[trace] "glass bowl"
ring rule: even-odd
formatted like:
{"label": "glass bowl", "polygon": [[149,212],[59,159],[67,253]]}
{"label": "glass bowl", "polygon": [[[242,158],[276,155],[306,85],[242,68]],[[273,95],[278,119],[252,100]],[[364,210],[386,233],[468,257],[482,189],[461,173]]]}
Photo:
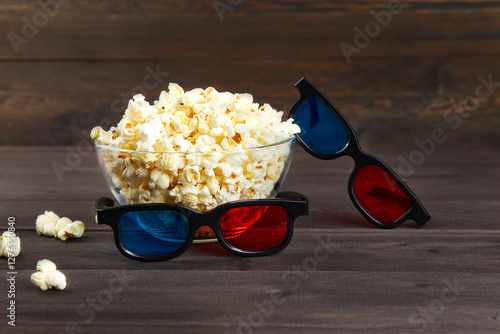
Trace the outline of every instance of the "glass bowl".
{"label": "glass bowl", "polygon": [[[98,160],[106,182],[117,201],[122,205],[145,203],[172,203],[188,206],[200,211],[207,211],[223,203],[243,199],[251,199],[272,198],[276,196],[286,176],[292,160],[295,135],[285,140],[269,145],[250,148],[221,151],[199,152],[160,152],[136,151],[111,147],[95,141]],[[198,231],[196,238],[200,243],[203,239],[213,239],[215,236],[209,227]]]}

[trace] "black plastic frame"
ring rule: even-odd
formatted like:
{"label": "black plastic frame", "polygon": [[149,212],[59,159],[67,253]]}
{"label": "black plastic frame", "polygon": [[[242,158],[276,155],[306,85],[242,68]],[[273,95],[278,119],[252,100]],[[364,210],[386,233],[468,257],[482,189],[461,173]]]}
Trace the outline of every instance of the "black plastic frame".
{"label": "black plastic frame", "polygon": [[[291,109],[289,116],[292,118],[297,109],[310,97],[314,96],[322,100],[343,124],[347,130],[349,138],[348,142],[344,148],[338,152],[331,154],[324,154],[313,149],[307,145],[299,134],[296,135],[298,143],[309,153],[315,157],[320,159],[329,160],[348,155],[354,159],[355,165],[348,182],[348,192],[351,199],[355,206],[363,215],[368,220],[373,224],[382,228],[393,228],[410,219],[414,220],[420,225],[422,225],[431,218],[429,214],[415,195],[399,176],[386,164],[378,158],[368,154],[361,149],[356,133],[351,125],[344,116],[334,104],[311,83],[303,76],[295,85],[298,89],[300,93],[300,98]],[[354,193],[354,181],[358,173],[363,167],[369,165],[376,165],[382,168],[403,190],[409,197],[412,203],[411,209],[397,220],[391,223],[384,223],[377,220],[366,211],[359,202]]]}
{"label": "black plastic frame", "polygon": [[[167,260],[178,256],[188,249],[194,238],[196,231],[202,226],[208,226],[213,229],[220,244],[228,251],[234,254],[242,256],[261,256],[274,254],[282,250],[288,245],[292,238],[294,222],[297,217],[308,214],[308,200],[306,196],[295,192],[280,192],[275,199],[264,199],[242,200],[227,203],[220,205],[208,212],[201,212],[185,206],[165,203],[125,205],[118,206],[114,206],[114,201],[109,198],[103,197],[97,200],[95,204],[96,210],[96,223],[109,225],[113,228],[115,244],[120,252],[125,256],[134,260],[147,261],[158,261]],[[125,248],[122,242],[119,225],[121,216],[127,212],[136,211],[146,211],[149,210],[167,210],[180,212],[190,221],[189,232],[186,241],[180,249],[169,254],[148,256],[136,254]],[[283,207],[288,212],[288,218],[287,233],[282,243],[274,248],[258,251],[241,250],[230,245],[224,238],[220,229],[220,222],[224,213],[233,208],[248,206],[264,206],[266,205],[274,205]]]}

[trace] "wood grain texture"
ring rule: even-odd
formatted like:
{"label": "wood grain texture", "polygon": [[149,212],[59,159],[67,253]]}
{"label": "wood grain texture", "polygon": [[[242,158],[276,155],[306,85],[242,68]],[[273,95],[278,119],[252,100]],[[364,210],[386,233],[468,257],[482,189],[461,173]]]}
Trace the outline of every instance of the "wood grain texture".
{"label": "wood grain texture", "polygon": [[[342,42],[354,45],[355,27],[362,29],[375,18],[369,12],[387,9],[388,1],[244,1],[225,13],[221,21],[214,7],[214,1],[106,1],[87,0],[47,7],[55,14],[37,28],[16,53],[8,37],[9,32],[23,36],[23,27],[44,15],[38,1],[1,1],[0,32],[3,40],[0,44],[0,145],[38,145],[77,144],[91,128],[105,118],[116,122],[127,99],[141,87],[148,73],[146,69],[159,67],[169,75],[147,92],[148,100],[153,101],[169,82],[177,82],[187,89],[212,86],[222,91],[251,92],[258,103],[271,103],[275,108],[287,111],[298,97],[293,85],[303,74],[319,86],[346,114],[360,133],[361,140],[379,146],[392,145],[411,146],[416,138],[425,138],[435,127],[450,126],[442,117],[458,101],[474,94],[478,77],[491,74],[495,82],[500,81],[499,1],[421,1],[401,2],[402,13],[392,15],[390,23],[357,52],[348,63],[340,48]],[[494,146],[499,140],[499,98],[497,89],[457,131],[448,131],[449,142],[457,146]]]}
{"label": "wood grain texture", "polygon": [[[315,160],[298,147],[283,189],[304,192],[310,199],[310,215],[296,220],[294,238],[285,250],[272,256],[252,258],[234,256],[223,249],[218,243],[194,244],[182,255],[169,261],[146,263],[128,260],[117,251],[110,228],[93,224],[93,200],[108,193],[94,155],[84,157],[79,165],[59,183],[50,166],[51,162],[65,160],[65,147],[0,147],[0,168],[4,173],[0,181],[0,222],[6,226],[8,216],[15,216],[17,232],[22,240],[22,251],[16,262],[16,328],[7,327],[5,320],[0,323],[1,334],[60,333],[68,329],[85,333],[288,333],[418,333],[497,333],[500,316],[498,309],[500,241],[498,226],[499,157],[490,149],[461,150],[439,147],[406,181],[434,217],[420,229],[410,221],[393,230],[377,229],[366,222],[351,204],[346,191],[346,182],[353,164],[349,158],[327,161]],[[34,226],[36,216],[46,210],[53,210],[62,216],[84,220],[86,231],[82,238],[64,241],[37,235]],[[28,281],[38,261],[44,258],[54,261],[68,278],[67,290],[42,292]],[[376,148],[367,150],[380,157],[397,170],[398,154],[405,156],[408,152]],[[2,304],[6,303],[7,286],[4,279],[0,286]]]}
{"label": "wood grain texture", "polygon": [[[10,178],[0,178],[0,220],[6,220],[9,214],[17,213],[18,228],[25,230],[32,229],[37,216],[47,210],[55,211],[61,216],[68,216],[90,223],[90,229],[98,228],[94,225],[94,201],[101,196],[112,196],[103,178],[94,153],[81,157],[81,163],[69,172],[62,173],[60,182],[51,164],[55,162],[65,165],[68,151],[60,147],[0,147],[0,155],[7,158],[1,160],[0,167]],[[430,230],[493,230],[497,228],[498,204],[500,182],[499,157],[490,150],[475,150],[453,149],[438,146],[433,154],[421,166],[414,166],[414,172],[406,177],[406,182],[423,202],[433,217],[434,223],[424,227]],[[318,160],[310,156],[297,144],[289,173],[281,189],[299,191],[311,198],[309,219],[298,219],[297,228],[356,229],[362,231],[371,226],[357,211],[351,202],[347,193],[347,181],[353,166],[352,160],[347,157],[331,161]],[[407,170],[401,166],[400,157],[409,160],[413,150],[366,149],[368,152],[381,158],[397,172],[404,176]],[[409,223],[399,228],[413,230],[418,225]]]}
{"label": "wood grain texture", "polygon": [[[121,59],[174,59],[178,58],[231,60],[249,58],[285,60],[329,58],[344,58],[338,44],[342,42],[353,43],[356,25],[364,29],[366,24],[374,19],[369,11],[387,9],[387,1],[344,2],[327,4],[319,1],[308,2],[302,1],[295,2],[281,1],[270,3],[261,0],[251,4],[243,2],[226,13],[221,22],[211,0],[201,4],[196,1],[164,3],[157,1],[136,2],[114,0],[105,4],[95,1],[83,1],[61,5],[57,14],[25,45],[20,46],[20,52],[15,54],[10,43],[1,43],[0,56],[5,59],[19,58],[24,59],[43,58],[100,59],[104,58]],[[451,1],[415,2],[402,4],[403,12],[393,15],[390,23],[359,56],[364,57],[407,56],[432,57],[498,55],[500,50],[496,29],[500,13],[498,1],[480,2],[469,1],[455,4]],[[41,10],[34,1],[21,4],[10,4],[2,16],[0,31],[21,33],[23,16],[29,19]]]}
{"label": "wood grain texture", "polygon": [[[88,229],[81,239],[69,239],[65,241],[38,235],[34,229],[22,230],[17,233],[22,241],[22,253],[18,259],[18,270],[31,270],[38,260],[37,257],[44,256],[60,265],[61,269],[90,271],[102,269],[111,270],[178,271],[249,271],[256,275],[262,272],[274,271],[284,273],[295,265],[302,265],[302,261],[308,257],[314,257],[315,249],[319,246],[324,248],[319,255],[326,255],[330,251],[328,260],[319,260],[317,268],[309,271],[342,272],[403,272],[414,273],[433,272],[447,274],[471,272],[489,274],[498,273],[498,231],[484,230],[473,232],[466,230],[447,231],[432,229],[404,229],[385,231],[366,228],[336,230],[333,223],[323,222],[323,226],[305,228],[298,221],[293,239],[289,246],[278,254],[265,257],[239,257],[230,253],[217,243],[194,244],[184,253],[178,257],[168,261],[147,263],[130,260],[121,255],[115,245],[111,228]],[[71,258],[68,254],[78,254],[78,258]],[[391,253],[390,257],[382,255],[387,253]]]}
{"label": "wood grain texture", "polygon": [[[419,307],[425,310],[447,286],[446,281],[456,282],[458,287],[464,289],[424,328],[435,333],[494,333],[497,329],[497,306],[490,294],[498,292],[498,288],[493,282],[499,278],[497,274],[484,274],[480,276],[459,273],[453,274],[384,272],[380,273],[326,272],[309,272],[297,291],[291,291],[293,284],[283,284],[281,271],[262,272],[257,275],[244,271],[178,271],[174,270],[152,271],[126,271],[131,281],[127,287],[113,297],[107,306],[95,314],[93,321],[85,322],[91,317],[87,314],[77,315],[76,307],[81,304],[85,305],[89,300],[96,299],[99,292],[107,289],[114,276],[107,271],[97,270],[85,272],[68,270],[65,274],[81,277],[80,283],[76,283],[64,293],[50,292],[42,294],[33,287],[26,287],[24,295],[20,297],[20,303],[36,299],[46,306],[43,310],[30,309],[25,311],[26,318],[34,321],[19,320],[19,326],[27,333],[39,333],[40,329],[63,332],[67,322],[74,323],[85,333],[159,333],[171,332],[180,333],[238,333],[245,329],[254,318],[254,331],[266,333],[331,333],[337,331],[347,333],[399,333],[406,330],[419,329],[424,325],[408,326],[408,319]],[[257,304],[269,301],[271,293],[279,294],[281,303],[260,320]],[[141,289],[140,285],[154,284],[155,289]],[[217,281],[218,285],[206,286],[206,281]],[[88,286],[93,286],[85,293],[77,293]],[[28,276],[29,271],[23,271],[19,276]],[[16,333],[11,329],[6,329],[5,333]],[[448,292],[446,298],[453,298],[453,294]],[[64,314],[65,319],[53,315]],[[154,299],[157,303],[144,303]]]}
{"label": "wood grain texture", "polygon": [[[269,103],[277,109],[287,113],[299,95],[293,85],[301,76],[306,75],[325,91],[352,119],[354,124],[392,118],[406,117],[417,120],[421,128],[425,128],[425,120],[420,120],[416,111],[408,110],[408,106],[437,91],[438,64],[429,60],[414,61],[404,60],[393,61],[370,60],[356,70],[342,61],[325,61],[318,63],[297,62],[282,64],[270,64],[263,62],[235,62],[228,66],[220,62],[199,68],[199,64],[195,61],[149,63],[145,62],[93,63],[84,62],[74,63],[0,63],[0,69],[5,79],[0,84],[0,105],[4,119],[0,127],[0,142],[7,144],[41,145],[46,144],[74,144],[88,136],[90,129],[107,118],[115,125],[121,117],[132,95],[146,91],[148,100],[151,104],[157,99],[161,90],[168,90],[168,82],[180,83],[187,90],[199,87],[214,87],[220,91],[251,92],[258,104]],[[149,69],[157,69],[163,73],[170,73],[155,80],[151,79]],[[321,72],[329,68],[335,71],[335,76],[326,77]],[[156,88],[148,92],[142,88],[150,85]],[[366,84],[378,77],[377,84]],[[400,108],[402,114],[393,113]],[[412,125],[406,128],[419,128]],[[143,84],[146,77],[147,86]]]}
{"label": "wood grain texture", "polygon": [[[0,285],[0,334],[79,333],[127,334],[134,333],[344,333],[348,334],[459,333],[491,334],[500,332],[500,261],[500,177],[498,147],[500,140],[500,0],[439,0],[402,2],[402,11],[347,62],[339,46],[343,42],[353,45],[356,31],[374,19],[370,12],[386,9],[388,1],[245,0],[219,18],[212,1],[94,0],[71,1],[49,9],[58,12],[15,52],[7,36],[11,32],[22,36],[23,20],[31,22],[42,10],[37,0],[0,1],[0,231],[7,229],[7,217],[16,217],[16,231],[22,240],[22,251],[16,262],[16,328],[7,325],[8,287],[4,276]],[[252,258],[233,256],[216,243],[194,244],[181,256],[165,262],[143,263],[124,258],[115,247],[111,228],[94,224],[94,201],[101,196],[112,196],[103,179],[88,133],[91,128],[108,119],[116,124],[129,97],[144,90],[151,103],[173,81],[187,89],[212,86],[221,91],[253,93],[255,101],[287,112],[299,96],[293,83],[305,75],[334,102],[354,126],[365,151],[381,158],[403,177],[433,217],[423,228],[411,221],[391,230],[376,229],[356,210],[347,193],[347,181],[355,163],[347,157],[331,161],[315,160],[297,146],[291,168],[282,189],[302,192],[310,198],[309,215],[296,220],[293,240],[285,250],[272,256]],[[34,222],[46,209],[85,223],[87,230],[81,239],[64,241],[37,235]],[[68,278],[67,290],[42,292],[29,281],[38,260],[45,258],[53,260]],[[442,129],[446,139],[420,160],[405,167],[400,161],[415,161],[435,129]],[[477,99],[476,93],[482,77],[491,83],[478,91],[489,96]],[[460,114],[460,104],[477,101],[477,106]],[[69,171],[56,175],[54,164],[69,166]],[[153,80],[150,72],[158,69],[163,74]]]}
{"label": "wood grain texture", "polygon": [[[496,145],[500,137],[498,112],[500,105],[500,71],[500,61],[494,58],[481,59],[477,58],[446,61],[413,58],[384,60],[380,59],[363,60],[354,67],[339,60],[323,61],[314,63],[300,62],[277,64],[258,62],[247,63],[235,62],[228,66],[219,63],[199,69],[195,61],[149,63],[145,62],[84,62],[48,63],[44,62],[12,63],[0,63],[4,80],[0,82],[0,105],[3,121],[0,125],[0,143],[14,145],[75,144],[88,139],[90,129],[109,120],[105,128],[119,121],[130,96],[143,91],[151,103],[157,99],[161,90],[167,90],[169,81],[179,83],[188,90],[197,87],[215,87],[220,91],[251,92],[259,104],[269,103],[274,107],[287,113],[299,96],[293,85],[304,74],[319,87],[349,118],[359,135],[361,141],[380,146],[410,146],[415,139],[423,140],[437,127],[446,128],[450,143],[457,146],[474,145]],[[482,83],[478,78],[494,81],[490,92],[483,87],[479,92],[490,97],[478,99],[478,103],[467,118],[457,115],[457,107],[475,96],[476,87]],[[157,68],[164,74],[157,80],[151,80],[150,71]],[[143,89],[145,77],[149,86],[155,88],[149,91]],[[454,117],[464,118],[457,129]],[[219,70],[224,67],[231,74],[229,78]],[[324,75],[333,70],[335,75]],[[247,79],[242,81],[234,80],[241,77]]]}

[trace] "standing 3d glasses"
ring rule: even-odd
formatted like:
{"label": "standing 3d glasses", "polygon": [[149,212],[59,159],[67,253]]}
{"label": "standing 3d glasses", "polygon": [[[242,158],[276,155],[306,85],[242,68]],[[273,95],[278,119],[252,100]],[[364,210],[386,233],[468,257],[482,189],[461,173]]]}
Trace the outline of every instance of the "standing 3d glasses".
{"label": "standing 3d glasses", "polygon": [[300,78],[296,85],[300,92],[300,98],[290,111],[290,116],[302,130],[297,136],[299,144],[312,155],[321,159],[334,159],[346,155],[351,156],[355,162],[355,166],[350,176],[348,184],[348,191],[352,201],[359,211],[373,224],[382,228],[392,228],[409,219],[413,219],[421,225],[431,218],[421,203],[399,176],[387,165],[379,159],[362,151],[355,133],[352,127],[344,116],[320,91],[304,78]]}

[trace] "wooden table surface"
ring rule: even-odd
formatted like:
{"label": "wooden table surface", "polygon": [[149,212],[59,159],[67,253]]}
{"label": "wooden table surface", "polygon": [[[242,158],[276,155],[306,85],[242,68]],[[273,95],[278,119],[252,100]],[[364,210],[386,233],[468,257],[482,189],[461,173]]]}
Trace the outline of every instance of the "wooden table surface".
{"label": "wooden table surface", "polygon": [[[22,251],[15,264],[15,301],[16,327],[7,326],[6,309],[8,305],[7,260],[1,261],[4,272],[0,291],[1,333],[344,333],[500,333],[500,257],[499,200],[500,178],[498,153],[492,150],[439,148],[405,180],[431,213],[432,219],[422,228],[410,220],[392,231],[375,228],[360,215],[350,201],[346,189],[347,179],[353,164],[349,157],[328,161],[315,160],[297,146],[290,171],[282,189],[302,192],[310,198],[310,214],[296,220],[294,238],[286,249],[272,256],[252,258],[239,257],[228,253],[218,244],[193,244],[187,252],[172,260],[152,263],[137,262],[123,257],[115,248],[111,228],[94,224],[94,201],[101,195],[111,195],[101,174],[94,152],[73,157],[71,172],[65,172],[59,181],[53,169],[53,163],[67,164],[72,147],[0,147],[2,175],[0,179],[0,230],[6,230],[9,216],[15,217],[16,232],[22,239]],[[86,230],[83,238],[65,241],[36,235],[35,218],[46,210],[85,222]],[[41,291],[29,281],[39,259],[51,259],[67,277],[68,285],[64,291]],[[408,157],[412,149],[372,149],[368,152],[379,156],[397,170],[399,155]]]}

